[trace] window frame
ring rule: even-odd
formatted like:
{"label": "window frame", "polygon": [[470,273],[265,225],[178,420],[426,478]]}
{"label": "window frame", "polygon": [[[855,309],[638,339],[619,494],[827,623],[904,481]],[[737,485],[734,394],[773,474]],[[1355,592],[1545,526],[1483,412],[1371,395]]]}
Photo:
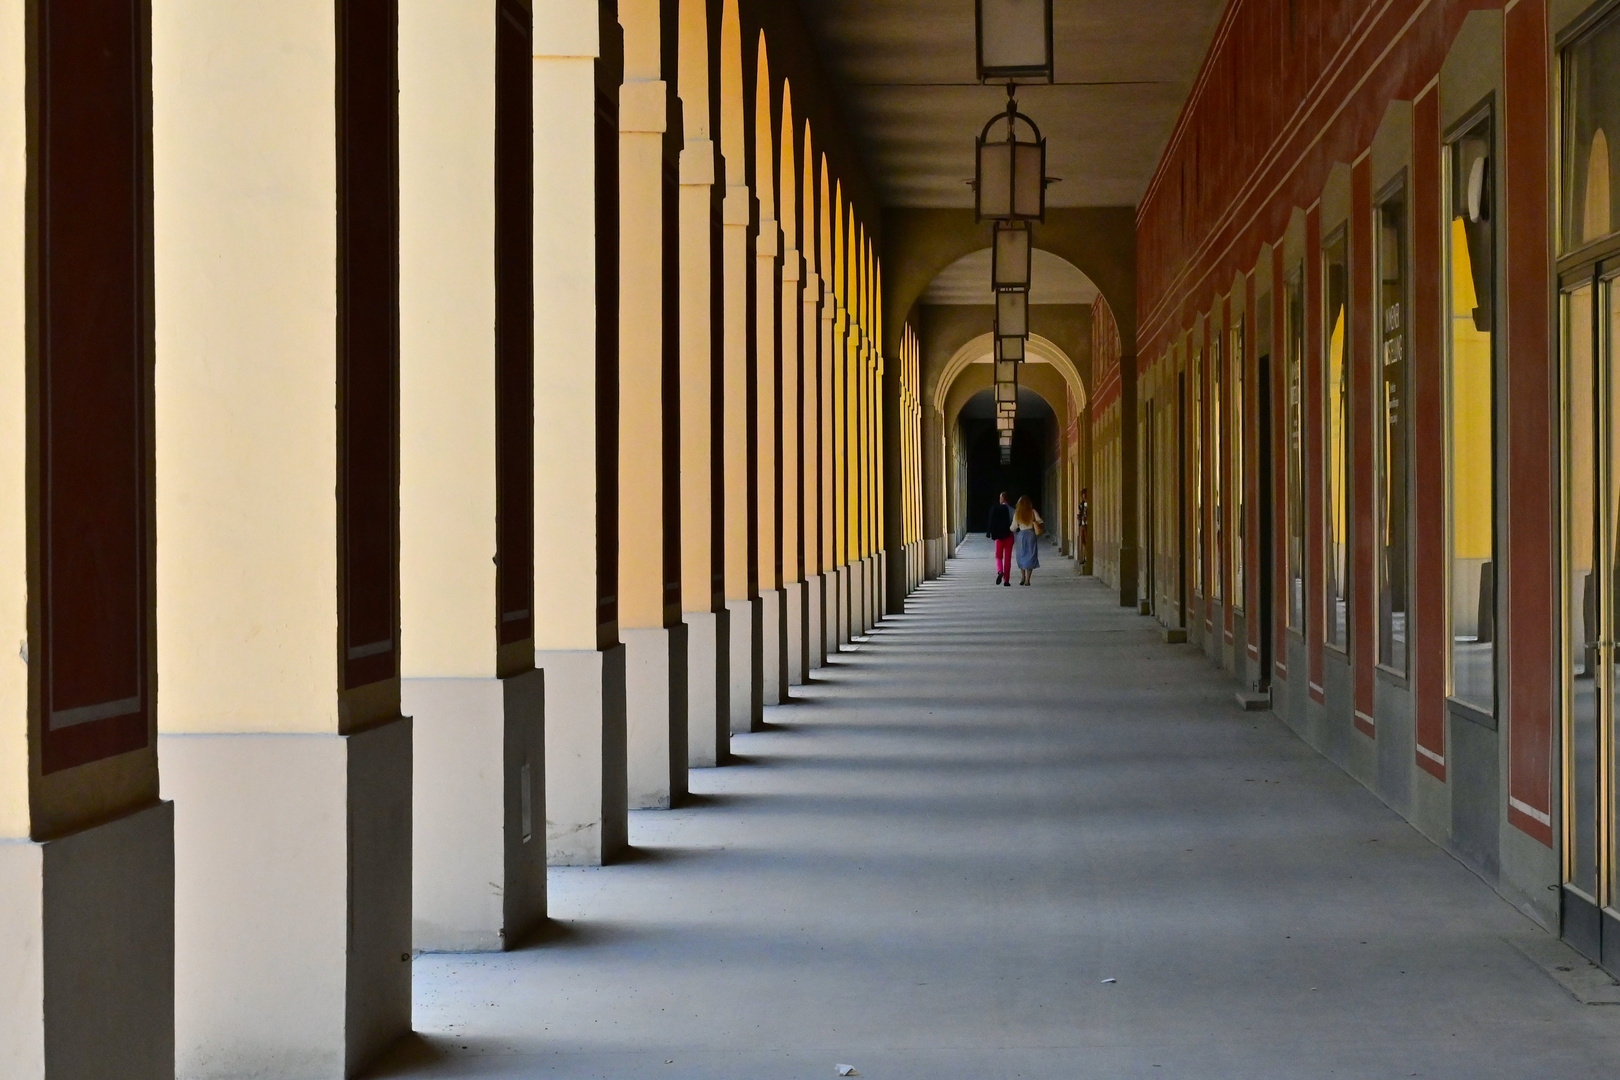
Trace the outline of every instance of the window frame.
{"label": "window frame", "polygon": [[[1284,392],[1283,457],[1284,485],[1283,511],[1284,543],[1282,552],[1286,587],[1284,622],[1287,633],[1303,641],[1308,620],[1308,610],[1304,598],[1308,595],[1305,480],[1306,468],[1305,398],[1304,389],[1306,276],[1303,257],[1283,277],[1284,326],[1282,388]],[[1299,611],[1295,610],[1295,580],[1299,582]],[[1294,550],[1296,534],[1300,549],[1297,555]]]}
{"label": "window frame", "polygon": [[[1318,359],[1323,413],[1321,479],[1324,494],[1320,524],[1323,530],[1323,545],[1318,587],[1323,588],[1324,612],[1322,636],[1324,648],[1343,656],[1349,656],[1351,637],[1353,556],[1351,483],[1352,479],[1350,390],[1354,383],[1349,378],[1352,350],[1350,331],[1353,300],[1351,285],[1351,224],[1347,221],[1335,226],[1322,240],[1319,255],[1322,265],[1322,286],[1319,300],[1322,330],[1321,349]],[[1329,562],[1333,557],[1333,536],[1331,414],[1330,364],[1332,328],[1329,323],[1329,252],[1332,245],[1343,241],[1344,302],[1343,310],[1344,326],[1343,354],[1340,361],[1345,390],[1340,414],[1340,498],[1345,514],[1345,572],[1340,583],[1345,597],[1346,611],[1344,641],[1335,641],[1328,632],[1329,622],[1335,615],[1336,600],[1330,593],[1330,587],[1339,577],[1328,573]]]}
{"label": "window frame", "polygon": [[1229,444],[1231,521],[1228,529],[1229,603],[1234,612],[1241,613],[1246,609],[1245,545],[1247,536],[1246,507],[1246,430],[1247,410],[1245,396],[1247,390],[1246,367],[1248,350],[1245,338],[1247,323],[1245,314],[1236,317],[1234,326],[1227,330],[1229,379],[1232,423]]}
{"label": "window frame", "polygon": [[[1375,593],[1380,610],[1371,629],[1375,670],[1406,686],[1411,676],[1413,645],[1416,623],[1411,587],[1416,558],[1413,500],[1415,477],[1413,446],[1412,373],[1412,333],[1415,287],[1413,258],[1410,169],[1403,167],[1373,196],[1373,215],[1374,307],[1379,340],[1378,401],[1380,415],[1374,438],[1374,479],[1382,490],[1388,466],[1388,431],[1382,349],[1384,343],[1382,285],[1382,208],[1399,194],[1404,216],[1400,253],[1402,322],[1401,427],[1405,438],[1404,473],[1405,515],[1404,543],[1407,586],[1403,667],[1397,668],[1383,662],[1382,600],[1385,570],[1381,555],[1375,559]],[[1383,496],[1375,494],[1374,515],[1378,535],[1383,535],[1387,508]]]}
{"label": "window frame", "polygon": [[[1445,573],[1443,623],[1446,646],[1445,683],[1447,712],[1495,731],[1501,715],[1502,654],[1500,648],[1502,623],[1502,537],[1499,454],[1501,449],[1500,394],[1502,382],[1499,369],[1502,355],[1499,275],[1502,267],[1501,250],[1503,238],[1496,225],[1501,209],[1497,127],[1501,116],[1494,90],[1480,99],[1443,133],[1441,146],[1442,182],[1442,279],[1444,311],[1442,352],[1443,462],[1444,492],[1442,510]],[[1489,395],[1491,492],[1490,530],[1493,621],[1491,665],[1491,710],[1456,696],[1455,677],[1456,638],[1454,625],[1455,585],[1454,527],[1455,429],[1453,383],[1454,361],[1453,259],[1452,224],[1456,219],[1454,201],[1456,181],[1453,170],[1456,144],[1483,123],[1487,136],[1491,237],[1491,342]]]}

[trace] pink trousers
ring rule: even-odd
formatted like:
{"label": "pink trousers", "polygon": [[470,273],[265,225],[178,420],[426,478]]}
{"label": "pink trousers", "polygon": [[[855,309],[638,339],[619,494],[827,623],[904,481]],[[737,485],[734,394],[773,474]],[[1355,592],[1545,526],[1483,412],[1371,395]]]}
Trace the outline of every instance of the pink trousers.
{"label": "pink trousers", "polygon": [[1006,576],[1010,576],[1012,565],[1014,545],[1014,538],[1010,536],[995,541],[995,556],[997,573]]}

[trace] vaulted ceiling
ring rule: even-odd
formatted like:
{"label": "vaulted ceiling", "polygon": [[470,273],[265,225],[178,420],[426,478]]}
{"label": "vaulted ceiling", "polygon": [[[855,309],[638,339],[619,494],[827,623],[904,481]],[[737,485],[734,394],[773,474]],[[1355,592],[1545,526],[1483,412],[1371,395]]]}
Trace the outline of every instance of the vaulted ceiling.
{"label": "vaulted ceiling", "polygon": [[[801,6],[884,202],[901,207],[972,207],[972,193],[965,181],[973,175],[973,139],[989,116],[1005,108],[1005,89],[976,84],[974,0],[802,0]],[[1147,186],[1226,0],[1054,0],[1056,84],[1019,87],[1018,101],[1049,139],[1049,174],[1063,180],[1048,191],[1051,206],[1135,206]]]}

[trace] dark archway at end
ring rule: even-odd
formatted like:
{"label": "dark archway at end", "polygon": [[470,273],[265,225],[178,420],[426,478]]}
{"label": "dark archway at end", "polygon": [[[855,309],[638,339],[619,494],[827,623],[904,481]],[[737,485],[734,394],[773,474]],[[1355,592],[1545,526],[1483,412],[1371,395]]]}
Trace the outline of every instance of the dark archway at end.
{"label": "dark archway at end", "polygon": [[987,389],[976,394],[964,404],[958,416],[966,467],[966,492],[965,523],[968,534],[985,532],[988,522],[988,512],[1002,490],[1014,501],[1026,494],[1043,517],[1051,517],[1047,504],[1053,472],[1057,465],[1058,417],[1049,403],[1039,393],[1020,387],[1019,407],[1010,462],[1001,464],[993,391]]}

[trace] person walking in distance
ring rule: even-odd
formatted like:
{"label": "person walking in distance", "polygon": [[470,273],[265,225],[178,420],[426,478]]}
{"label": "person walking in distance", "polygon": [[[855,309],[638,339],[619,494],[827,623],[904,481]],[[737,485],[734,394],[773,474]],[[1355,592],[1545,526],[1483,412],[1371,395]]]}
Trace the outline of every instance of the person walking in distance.
{"label": "person walking in distance", "polygon": [[1010,576],[1014,541],[1012,532],[1013,512],[1006,492],[1001,492],[997,503],[990,512],[987,536],[995,543],[996,585],[1011,586]]}
{"label": "person walking in distance", "polygon": [[1029,587],[1033,570],[1039,567],[1038,550],[1038,538],[1044,531],[1044,523],[1027,496],[1021,496],[1018,500],[1012,523],[1015,557],[1022,576],[1021,585]]}

